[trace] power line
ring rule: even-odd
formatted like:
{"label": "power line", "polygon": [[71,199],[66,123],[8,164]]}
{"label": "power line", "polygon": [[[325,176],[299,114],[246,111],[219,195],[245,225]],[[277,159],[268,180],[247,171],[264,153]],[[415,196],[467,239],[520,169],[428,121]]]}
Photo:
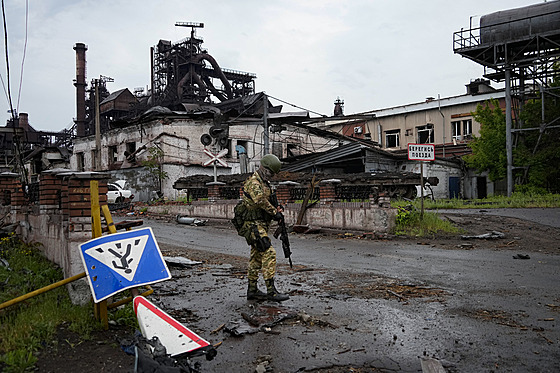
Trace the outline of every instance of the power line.
{"label": "power line", "polygon": [[13,119],[15,119],[15,114],[13,108],[11,95],[10,82],[10,70],[9,63],[8,40],[8,36],[6,20],[5,9],[5,4],[4,0],[2,0],[2,14],[3,18],[4,36],[5,53],[7,76],[7,89],[8,103],[10,107],[10,111]]}
{"label": "power line", "polygon": [[328,116],[323,114],[307,109],[306,109],[282,100],[272,96],[268,95],[267,96],[269,97],[286,104],[309,112],[312,113],[319,115],[323,117],[327,117]]}
{"label": "power line", "polygon": [[28,7],[28,0],[26,0],[25,21],[25,35],[23,53],[21,65],[20,78],[18,94],[17,107],[17,111],[19,114],[19,106],[23,79],[24,65],[26,54],[27,45],[28,37],[28,14],[29,16]]}

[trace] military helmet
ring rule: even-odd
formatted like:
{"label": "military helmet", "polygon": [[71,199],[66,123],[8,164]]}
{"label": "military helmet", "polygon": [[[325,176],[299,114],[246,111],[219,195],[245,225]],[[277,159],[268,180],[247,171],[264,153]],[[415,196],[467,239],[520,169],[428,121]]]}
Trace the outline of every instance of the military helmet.
{"label": "military helmet", "polygon": [[276,174],[281,171],[280,170],[282,165],[280,160],[275,155],[271,154],[268,154],[263,157],[262,158],[260,162],[263,167],[271,171],[275,174]]}

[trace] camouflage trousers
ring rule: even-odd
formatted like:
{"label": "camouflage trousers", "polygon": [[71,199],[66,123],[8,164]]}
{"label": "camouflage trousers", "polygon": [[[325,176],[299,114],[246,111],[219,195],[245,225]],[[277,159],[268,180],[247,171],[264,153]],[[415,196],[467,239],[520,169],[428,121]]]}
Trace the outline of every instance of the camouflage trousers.
{"label": "camouflage trousers", "polygon": [[258,251],[255,245],[251,245],[250,259],[248,269],[248,281],[254,281],[258,280],[259,274],[262,270],[264,280],[272,279],[275,275],[276,265],[276,250],[271,246],[267,251],[263,252]]}

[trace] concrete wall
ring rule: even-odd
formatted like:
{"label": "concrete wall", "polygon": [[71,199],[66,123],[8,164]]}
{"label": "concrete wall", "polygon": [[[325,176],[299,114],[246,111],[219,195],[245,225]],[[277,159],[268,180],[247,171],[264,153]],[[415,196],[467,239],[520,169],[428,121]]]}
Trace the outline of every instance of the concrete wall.
{"label": "concrete wall", "polygon": [[[317,228],[323,228],[369,232],[388,233],[395,227],[397,209],[381,207],[369,202],[335,202],[321,204],[308,208],[301,224]],[[150,213],[161,214],[175,216],[179,215],[203,219],[225,219],[229,220],[233,218],[233,210],[238,200],[218,200],[214,202],[194,202],[190,204],[139,206],[135,207],[136,211],[145,209]],[[284,216],[288,225],[294,225],[302,205],[298,203],[286,203]]]}

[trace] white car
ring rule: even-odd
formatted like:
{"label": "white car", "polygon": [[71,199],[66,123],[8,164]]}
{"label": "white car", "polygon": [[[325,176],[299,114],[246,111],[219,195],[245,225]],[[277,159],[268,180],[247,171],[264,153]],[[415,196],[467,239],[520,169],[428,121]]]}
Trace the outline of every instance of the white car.
{"label": "white car", "polygon": [[134,197],[131,191],[125,188],[126,180],[119,180],[113,183],[108,183],[107,204],[118,204],[132,201]]}

